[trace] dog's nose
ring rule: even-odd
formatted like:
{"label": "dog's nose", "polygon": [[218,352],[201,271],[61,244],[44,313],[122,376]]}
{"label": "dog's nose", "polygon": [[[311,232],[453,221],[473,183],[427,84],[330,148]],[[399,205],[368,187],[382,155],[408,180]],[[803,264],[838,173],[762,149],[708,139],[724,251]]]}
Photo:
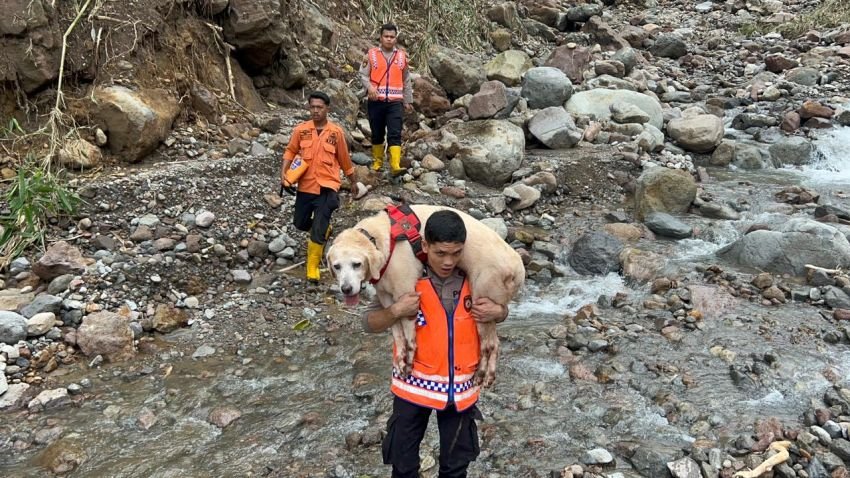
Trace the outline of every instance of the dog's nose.
{"label": "dog's nose", "polygon": [[351,285],[347,284],[341,287],[342,292],[347,295],[351,295],[353,289]]}

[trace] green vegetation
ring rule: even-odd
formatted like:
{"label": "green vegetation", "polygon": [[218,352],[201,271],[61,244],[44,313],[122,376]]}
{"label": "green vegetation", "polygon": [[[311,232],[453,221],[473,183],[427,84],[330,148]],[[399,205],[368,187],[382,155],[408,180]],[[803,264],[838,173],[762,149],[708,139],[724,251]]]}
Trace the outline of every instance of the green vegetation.
{"label": "green vegetation", "polygon": [[850,0],[823,0],[814,10],[799,15],[790,21],[777,25],[762,23],[748,23],[741,26],[738,31],[745,36],[760,35],[773,31],[780,33],[786,38],[797,38],[811,30],[820,30],[837,27],[841,25],[850,23]]}
{"label": "green vegetation", "polygon": [[4,205],[0,221],[2,228],[0,235],[0,267],[4,268],[30,246],[35,245],[44,248],[46,229],[50,218],[74,214],[80,201],[79,197],[70,189],[58,174],[45,167],[43,162],[31,156],[18,168],[17,175],[9,180],[10,183],[2,193],[2,198]]}

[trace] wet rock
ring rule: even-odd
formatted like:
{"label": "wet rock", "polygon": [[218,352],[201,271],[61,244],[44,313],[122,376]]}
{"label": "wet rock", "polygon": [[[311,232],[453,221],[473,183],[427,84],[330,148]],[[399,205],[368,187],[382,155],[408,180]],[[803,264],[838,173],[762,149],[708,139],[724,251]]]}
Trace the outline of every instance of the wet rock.
{"label": "wet rock", "polygon": [[811,161],[812,155],[814,149],[811,142],[805,138],[797,136],[791,136],[783,138],[769,147],[770,154],[775,163],[782,165],[802,165],[807,164]]}
{"label": "wet rock", "polygon": [[571,82],[564,72],[552,67],[536,67],[528,70],[525,74],[522,81],[522,89],[521,96],[527,99],[529,108],[540,109],[554,106],[562,107],[566,101],[570,98],[573,93],[573,88]]}
{"label": "wet rock", "polygon": [[74,434],[56,441],[46,448],[37,459],[39,465],[57,475],[64,475],[74,470],[86,461],[87,455],[85,448],[81,443],[79,435]]}
{"label": "wet rock", "polygon": [[689,117],[676,118],[670,121],[667,126],[667,132],[680,146],[689,151],[701,153],[711,152],[720,143],[723,138],[724,130],[722,120],[716,116],[703,114]]}
{"label": "wet rock", "polygon": [[557,106],[553,106],[544,109],[535,114],[528,125],[529,130],[536,139],[551,149],[566,149],[574,146],[581,140],[583,135],[582,131],[577,128],[570,114],[565,111],[563,107]]}
{"label": "wet rock", "polygon": [[0,311],[0,343],[4,343],[12,345],[17,343],[18,341],[25,340],[27,336],[27,319],[19,314],[9,311]]}
{"label": "wet rock", "polygon": [[583,275],[601,275],[618,271],[620,262],[619,255],[623,249],[623,245],[617,238],[602,232],[591,232],[580,237],[573,246],[569,255],[569,262],[575,271]]}
{"label": "wet rock", "polygon": [[192,355],[192,358],[201,358],[211,356],[216,353],[216,349],[213,347],[205,344],[198,347]]}
{"label": "wet rock", "polygon": [[753,231],[717,252],[718,256],[742,265],[777,273],[788,273],[800,276],[806,272],[805,263],[829,268],[850,266],[850,244],[841,232],[828,225],[804,218],[792,218],[776,231],[762,230]]}
{"label": "wet rock", "polygon": [[60,408],[70,404],[70,398],[66,388],[56,388],[58,389],[46,390],[41,392],[32,400],[28,404],[28,408],[30,411],[37,412],[45,410]]}
{"label": "wet rock", "polygon": [[[29,384],[23,383],[18,383],[16,384],[10,384],[5,392],[5,393],[0,394],[0,410],[12,407],[16,407],[22,405],[22,400],[30,386]],[[5,374],[0,373],[3,377],[3,381],[5,381]]]}
{"label": "wet rock", "polygon": [[677,239],[689,238],[692,235],[693,229],[683,222],[667,213],[659,212],[652,212],[645,217],[644,224],[652,231],[661,236]]}
{"label": "wet rock", "polygon": [[629,242],[636,241],[642,237],[643,231],[635,225],[623,223],[615,223],[611,224],[607,224],[602,228],[605,232],[615,237],[624,242]]}
{"label": "wet rock", "polygon": [[136,420],[136,425],[143,430],[148,430],[154,426],[157,422],[158,418],[154,412],[148,408],[144,407],[140,412],[140,413]]}
{"label": "wet rock", "polygon": [[673,214],[686,213],[696,196],[697,187],[693,177],[685,171],[658,167],[645,170],[638,179],[635,197],[636,206],[635,207],[637,219],[642,221],[650,212],[665,212]]}
{"label": "wet rock", "polygon": [[86,268],[86,264],[79,249],[64,241],[58,241],[49,247],[45,253],[33,266],[32,270],[36,275],[45,280],[50,280],[61,275],[68,274],[80,274],[84,272]]}
{"label": "wet rock", "polygon": [[85,355],[90,357],[98,355],[104,356],[111,361],[121,361],[131,358],[134,354],[133,333],[127,320],[119,315],[111,312],[103,311],[85,316],[82,323],[76,334],[77,344]]}
{"label": "wet rock", "polygon": [[597,448],[587,451],[582,459],[582,463],[589,465],[604,465],[612,463],[614,459],[610,452],[603,448]]}
{"label": "wet rock", "polygon": [[488,79],[498,81],[508,86],[515,86],[520,84],[523,76],[533,65],[530,58],[526,53],[516,50],[510,50],[497,54],[485,67],[485,72]]}
{"label": "wet rock", "polygon": [[208,417],[208,421],[219,428],[223,429],[227,427],[236,420],[241,417],[241,413],[238,409],[224,406],[226,407],[219,407],[212,409]]}
{"label": "wet rock", "polygon": [[606,121],[612,118],[611,106],[615,104],[629,104],[637,107],[650,117],[649,124],[660,130],[663,126],[663,115],[659,101],[645,94],[625,90],[593,89],[586,91],[578,92],[572,95],[566,105],[566,110],[576,117],[586,116],[597,121]]}
{"label": "wet rock", "polygon": [[668,476],[668,470],[666,463],[672,462],[679,458],[682,454],[678,450],[666,449],[658,445],[643,445],[637,449],[630,459],[633,466],[643,476],[661,477]]}

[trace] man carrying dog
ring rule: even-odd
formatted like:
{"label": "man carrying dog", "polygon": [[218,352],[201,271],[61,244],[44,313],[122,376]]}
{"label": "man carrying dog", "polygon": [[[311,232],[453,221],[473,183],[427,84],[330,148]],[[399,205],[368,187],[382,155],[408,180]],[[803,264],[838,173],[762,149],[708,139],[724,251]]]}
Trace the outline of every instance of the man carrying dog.
{"label": "man carrying dog", "polygon": [[371,333],[384,331],[400,320],[416,320],[416,349],[412,373],[405,378],[398,370],[393,370],[391,391],[394,395],[393,412],[389,420],[382,448],[384,464],[392,464],[392,478],[417,478],[420,466],[419,450],[432,410],[436,410],[440,437],[439,478],[466,478],[468,465],[480,454],[476,420],[482,417],[476,406],[480,388],[472,382],[479,360],[479,344],[476,322],[502,322],[508,315],[508,308],[485,298],[472,301],[470,284],[457,266],[462,256],[466,235],[465,223],[457,213],[443,210],[432,214],[425,224],[422,248],[428,259],[414,292],[404,295],[388,308],[373,304],[363,317],[364,330]]}
{"label": "man carrying dog", "polygon": [[409,74],[408,59],[406,52],[396,47],[398,28],[393,24],[389,23],[382,26],[380,32],[380,46],[369,49],[359,72],[362,83],[367,92],[368,99],[367,110],[371,131],[372,153],[373,157],[372,170],[381,171],[385,155],[384,143],[385,135],[388,143],[389,162],[391,175],[395,176],[403,172],[400,163],[402,155],[401,138],[404,111],[412,111],[412,82]]}
{"label": "man carrying dog", "polygon": [[[289,143],[284,152],[281,173],[281,184],[288,191],[293,190],[293,182],[297,181],[297,189],[293,217],[293,222],[296,228],[302,231],[311,231],[307,245],[306,276],[309,281],[318,282],[320,278],[319,267],[323,253],[325,243],[330,234],[330,223],[332,214],[339,206],[338,191],[341,185],[339,173],[341,169],[349,180],[352,193],[356,190],[356,183],[354,179],[354,168],[350,158],[348,148],[342,128],[327,118],[331,101],[327,94],[317,91],[309,94],[309,108],[311,120],[298,124],[294,129]],[[287,174],[294,161],[303,163],[302,168],[292,168],[303,172],[296,178]]]}

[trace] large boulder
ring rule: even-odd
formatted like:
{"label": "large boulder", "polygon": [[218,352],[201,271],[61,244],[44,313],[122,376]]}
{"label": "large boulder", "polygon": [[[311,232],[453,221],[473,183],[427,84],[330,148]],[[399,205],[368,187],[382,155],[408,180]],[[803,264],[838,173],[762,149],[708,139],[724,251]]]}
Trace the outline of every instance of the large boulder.
{"label": "large boulder", "polygon": [[654,233],[660,236],[678,239],[689,238],[692,234],[693,228],[677,218],[669,214],[662,212],[653,212],[646,215],[644,222],[647,227]]}
{"label": "large boulder", "polygon": [[658,37],[650,50],[653,55],[659,57],[663,57],[677,59],[687,54],[687,45],[677,34],[665,34]]}
{"label": "large boulder", "polygon": [[667,126],[667,133],[672,138],[683,148],[689,151],[700,153],[707,153],[712,151],[719,145],[723,138],[724,132],[724,126],[721,118],[710,114],[697,114],[699,115],[688,116],[672,119]]}
{"label": "large boulder", "polygon": [[529,108],[540,109],[552,106],[563,106],[573,93],[573,89],[572,84],[566,74],[557,68],[549,67],[536,67],[528,70],[523,78],[521,96],[527,99]]}
{"label": "large boulder", "polygon": [[499,54],[486,64],[485,69],[486,76],[490,80],[496,80],[501,82],[508,86],[515,86],[520,84],[523,74],[534,66],[530,58],[525,52],[514,50],[509,50]]}
{"label": "large boulder", "polygon": [[523,129],[509,122],[500,120],[477,121],[449,123],[444,130],[458,138],[451,148],[455,154],[454,156],[462,161],[466,175],[473,180],[492,187],[503,186],[520,166],[524,157],[525,141]]}
{"label": "large boulder", "polygon": [[661,167],[654,167],[643,172],[637,181],[637,186],[635,196],[635,215],[638,220],[643,221],[650,212],[665,212],[674,214],[687,212],[697,193],[697,185],[692,176],[686,171]]}
{"label": "large boulder", "polygon": [[549,148],[554,149],[564,149],[574,147],[582,138],[583,132],[577,128],[570,114],[566,112],[563,107],[557,106],[553,106],[544,109],[536,113],[529,122],[528,126],[529,130],[534,137]]}
{"label": "large boulder", "polygon": [[603,232],[590,232],[580,237],[574,244],[570,252],[568,261],[572,268],[581,275],[600,275],[618,271],[620,267],[620,254],[623,249],[623,244],[615,237]]}
{"label": "large boulder", "polygon": [[501,81],[486,81],[481,87],[480,91],[472,97],[467,108],[468,114],[470,119],[484,119],[493,117],[501,110],[508,106],[508,101],[506,87]]}
{"label": "large boulder", "polygon": [[[241,62],[245,64],[246,68],[259,69],[269,66],[274,62],[278,50],[286,35],[286,29],[282,20],[280,4],[280,0],[230,0],[229,6],[230,12],[226,17],[223,27],[224,36],[225,40],[236,48],[236,53]],[[304,17],[309,18],[310,14]]]}
{"label": "large boulder", "polygon": [[169,134],[173,122],[180,110],[179,103],[167,91],[160,89],[142,89],[134,91],[122,86],[110,86],[103,88],[96,88],[94,94],[96,102],[93,112],[93,119],[108,135],[108,146],[111,152],[129,162],[138,162],[153,151]]}
{"label": "large boulder", "polygon": [[436,48],[429,59],[428,64],[431,73],[450,96],[457,98],[467,94],[475,93],[486,80],[483,64],[480,59],[471,55],[463,54],[447,48]]}
{"label": "large boulder", "polygon": [[812,144],[808,139],[798,136],[788,136],[781,139],[775,143],[769,146],[769,152],[774,163],[780,165],[800,165],[807,164],[811,161],[814,149]]}
{"label": "large boulder", "polygon": [[117,314],[105,311],[101,311],[84,317],[81,325],[77,331],[77,344],[86,356],[101,355],[111,361],[122,361],[130,358],[134,355],[133,333],[128,320]]}
{"label": "large boulder", "polygon": [[832,269],[850,267],[850,241],[835,227],[806,218],[793,218],[775,230],[755,230],[717,252],[717,256],[741,265],[779,274],[803,275],[806,271],[806,264]]}
{"label": "large boulder", "polygon": [[636,106],[649,115],[650,119],[649,124],[660,130],[663,126],[663,115],[660,103],[652,97],[637,92],[626,90],[594,89],[573,94],[566,105],[566,109],[575,116],[587,116],[598,121],[606,121],[612,118],[611,106],[616,103],[624,103]]}
{"label": "large boulder", "polygon": [[447,97],[446,92],[438,85],[434,83],[431,79],[416,75],[413,80],[413,104],[415,109],[427,117],[436,117],[448,112],[451,108],[451,103]]}
{"label": "large boulder", "polygon": [[21,315],[10,311],[0,311],[0,343],[4,343],[12,345],[21,340],[25,340],[27,336],[27,319]]}
{"label": "large boulder", "polygon": [[581,83],[584,79],[583,74],[592,58],[591,48],[576,46],[569,44],[557,47],[552,51],[545,61],[544,66],[557,68],[566,74],[567,77],[575,84]]}
{"label": "large boulder", "polygon": [[84,272],[86,268],[86,263],[82,256],[81,252],[75,247],[64,241],[58,241],[49,247],[45,253],[32,267],[32,271],[39,277],[45,280],[51,280],[59,276],[67,274],[80,274]]}

